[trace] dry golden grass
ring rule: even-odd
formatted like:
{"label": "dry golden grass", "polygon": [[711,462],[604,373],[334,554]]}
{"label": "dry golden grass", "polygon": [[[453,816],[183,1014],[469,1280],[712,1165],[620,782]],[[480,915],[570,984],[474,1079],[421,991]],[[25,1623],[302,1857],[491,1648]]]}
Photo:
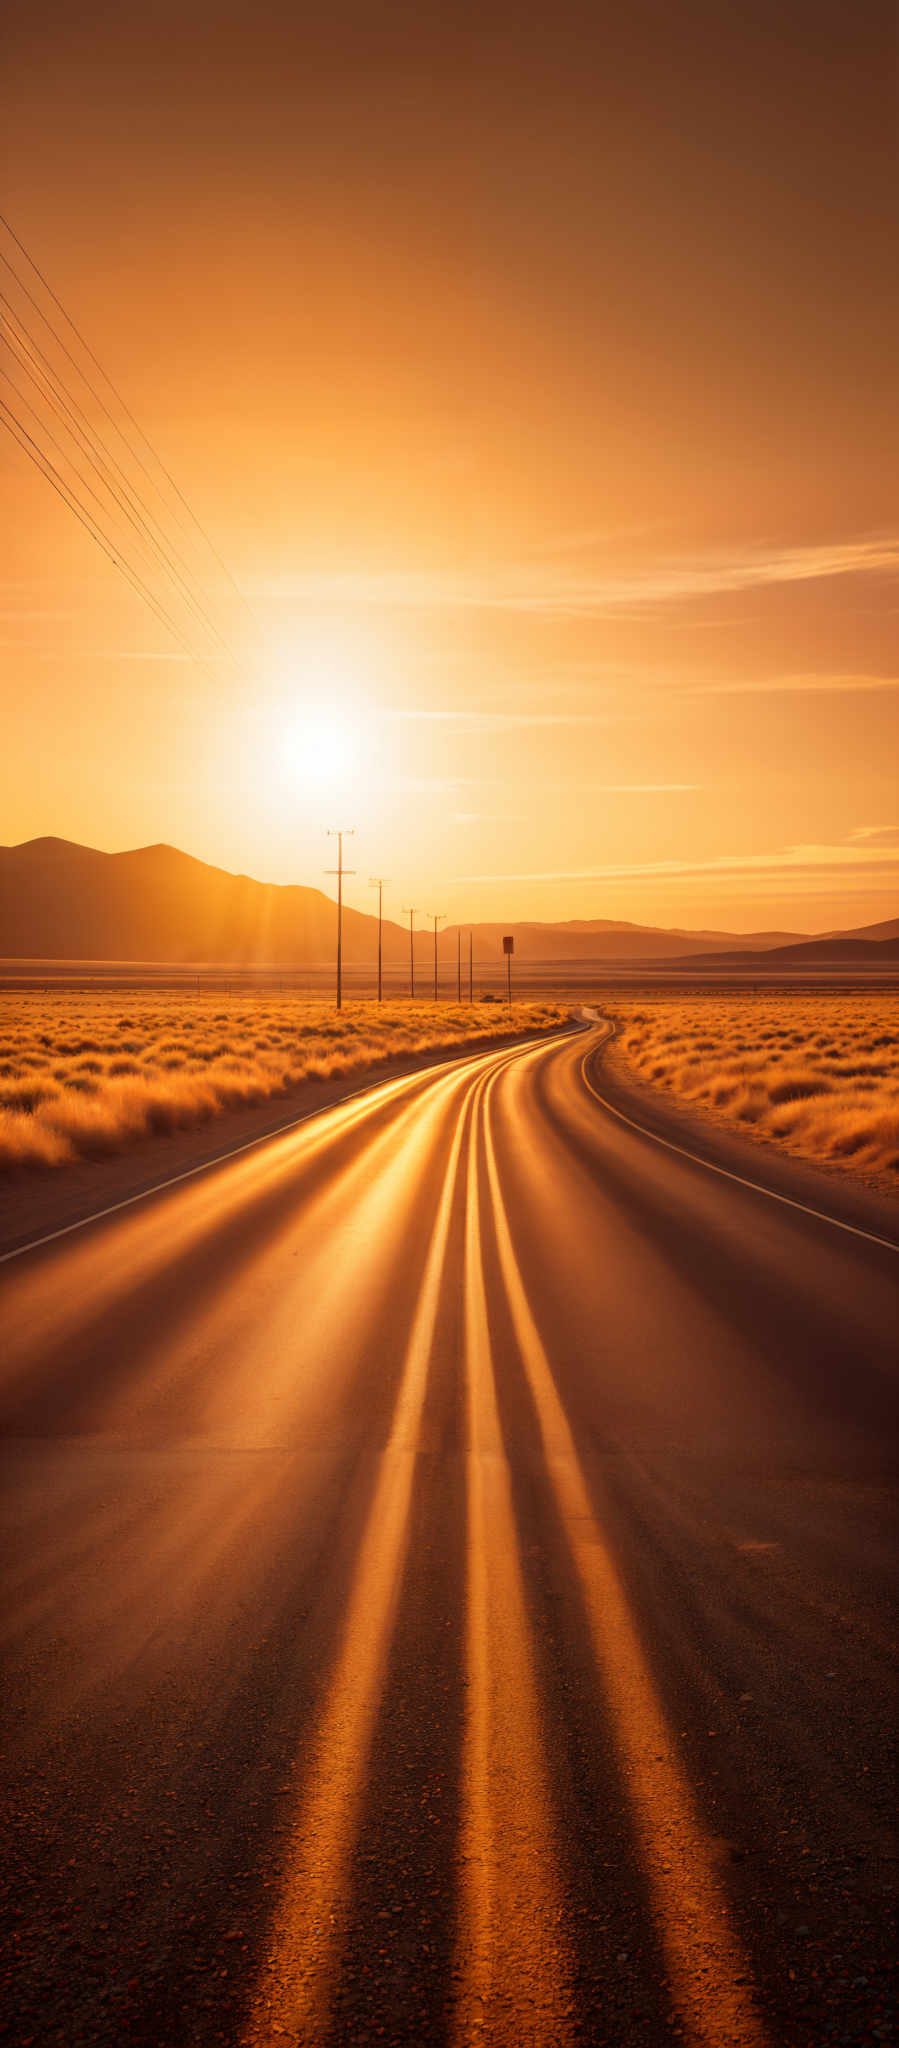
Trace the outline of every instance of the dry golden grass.
{"label": "dry golden grass", "polygon": [[325,1002],[269,996],[75,994],[64,992],[0,996],[0,1170],[26,1165],[58,1166],[72,1160],[120,1152],[146,1136],[195,1126],[223,1111],[290,1094],[304,1082],[357,1074],[388,1060],[454,1049],[517,1031],[540,1030],[565,1021],[567,1010],[553,1003],[516,1003],[511,1014],[503,1006],[355,1002],[338,1012]]}
{"label": "dry golden grass", "polygon": [[899,998],[881,993],[799,995],[758,993],[646,1000],[613,1006],[619,1029],[617,1048],[627,1070],[705,1112],[807,1158],[899,1180]]}

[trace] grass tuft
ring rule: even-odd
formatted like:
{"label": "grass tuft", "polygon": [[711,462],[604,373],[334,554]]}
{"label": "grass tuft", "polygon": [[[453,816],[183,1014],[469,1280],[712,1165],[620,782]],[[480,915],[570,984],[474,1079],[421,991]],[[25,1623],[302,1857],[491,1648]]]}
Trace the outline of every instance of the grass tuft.
{"label": "grass tuft", "polygon": [[0,1171],[26,1166],[57,1167],[78,1159],[94,1159],[124,1151],[150,1136],[197,1126],[222,1113],[291,1094],[306,1082],[351,1076],[391,1060],[486,1043],[513,1030],[547,1029],[566,1020],[567,1008],[553,1003],[516,1003],[511,1018],[505,1008],[423,1003],[350,1003],[339,1016],[326,1002],[261,994],[232,998],[226,1008],[213,1011],[204,993],[141,997],[127,1015],[117,1014],[117,999],[102,992],[80,994],[62,991],[0,999]]}
{"label": "grass tuft", "polygon": [[629,1071],[721,1121],[744,1127],[811,1160],[849,1164],[856,1170],[899,1180],[899,999],[886,994],[759,995],[660,997],[650,1006],[617,1005],[618,1052]]}

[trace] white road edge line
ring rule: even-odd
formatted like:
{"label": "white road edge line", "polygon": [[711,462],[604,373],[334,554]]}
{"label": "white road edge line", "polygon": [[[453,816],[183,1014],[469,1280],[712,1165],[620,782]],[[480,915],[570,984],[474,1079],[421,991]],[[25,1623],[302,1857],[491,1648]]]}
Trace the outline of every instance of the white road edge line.
{"label": "white road edge line", "polygon": [[[380,1088],[421,1079],[424,1075],[437,1074],[456,1064],[466,1064],[464,1055],[462,1061],[448,1060],[415,1070],[411,1073],[368,1083],[335,1100],[226,1151],[89,1215],[72,1222],[25,1244],[0,1253],[0,1264],[11,1261],[151,1197],[212,1168],[323,1116],[366,1094],[374,1094]],[[520,1045],[496,1047],[497,1053],[523,1051],[545,1041],[538,1039],[522,1041]],[[482,1049],[467,1056],[469,1060],[489,1057],[490,1049]]]}
{"label": "white road edge line", "polygon": [[[588,1090],[609,1113],[654,1142],[707,1169],[784,1205],[795,1209],[882,1248],[899,1254],[899,1245],[778,1192],[723,1167],[708,1159],[694,1153],[640,1124],[606,1100],[593,1085],[585,1071],[589,1052],[581,1060],[581,1076]],[[615,1034],[609,1031],[602,1043]]]}

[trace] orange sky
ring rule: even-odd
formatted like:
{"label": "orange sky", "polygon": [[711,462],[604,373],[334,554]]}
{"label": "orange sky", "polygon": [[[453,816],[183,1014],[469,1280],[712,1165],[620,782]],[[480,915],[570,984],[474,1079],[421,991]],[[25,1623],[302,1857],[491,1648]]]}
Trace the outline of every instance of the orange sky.
{"label": "orange sky", "polygon": [[[676,924],[821,929],[894,915],[899,869],[896,787],[899,523],[897,176],[892,6],[663,4],[474,10],[194,5],[23,9],[4,34],[3,209],[158,450],[250,605],[248,611],[188,535],[192,582],[232,650],[198,668],[147,611],[6,434],[0,434],[0,652],[4,682],[3,841],[51,832],[112,849],[165,838],[213,862],[275,880],[320,881],[328,823],[355,823],[353,899],[369,907],[368,874],[391,876],[391,897],[460,918],[606,916]],[[87,400],[3,263],[0,291]],[[12,241],[0,232],[0,250],[59,324]],[[36,397],[9,348],[0,357],[21,392]]]}

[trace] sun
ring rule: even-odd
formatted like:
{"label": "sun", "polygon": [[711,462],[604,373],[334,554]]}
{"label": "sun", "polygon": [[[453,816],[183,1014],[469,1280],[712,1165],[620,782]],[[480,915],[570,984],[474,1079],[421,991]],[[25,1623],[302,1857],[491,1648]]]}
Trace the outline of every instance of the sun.
{"label": "sun", "polygon": [[283,719],[273,737],[278,781],[288,794],[303,796],[311,802],[321,801],[329,804],[357,799],[361,780],[362,724],[343,712],[331,712],[309,705],[295,705]]}
{"label": "sun", "polygon": [[324,789],[337,788],[354,780],[356,750],[354,735],[348,724],[330,715],[313,714],[298,723],[291,737],[289,748],[295,770],[306,784]]}
{"label": "sun", "polygon": [[375,742],[373,727],[374,679],[363,648],[348,636],[310,632],[297,636],[289,649],[282,646],[272,664],[265,706],[265,738],[271,773],[289,801],[299,795],[313,808],[358,801],[364,781],[363,766],[370,761]]}

